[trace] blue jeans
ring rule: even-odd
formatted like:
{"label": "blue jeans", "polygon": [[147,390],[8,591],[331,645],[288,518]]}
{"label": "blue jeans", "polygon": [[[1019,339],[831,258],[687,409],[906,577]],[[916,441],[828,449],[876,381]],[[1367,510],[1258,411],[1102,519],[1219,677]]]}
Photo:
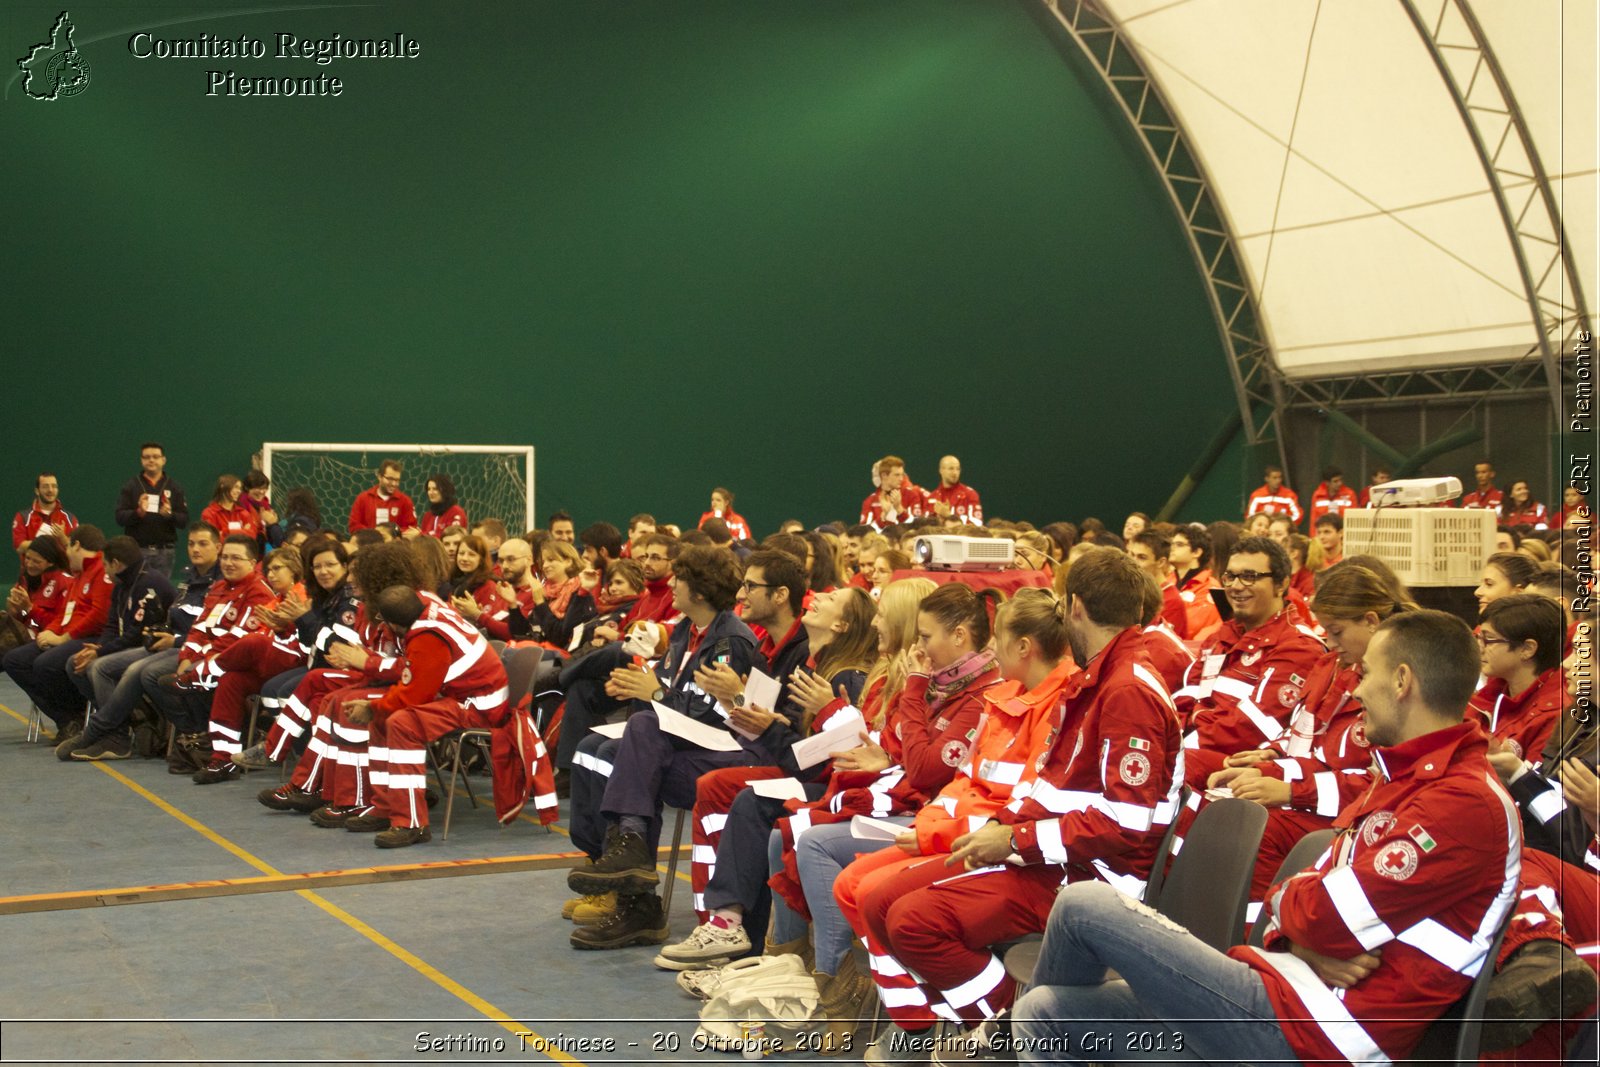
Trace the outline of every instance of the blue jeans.
{"label": "blue jeans", "polygon": [[[837,974],[840,963],[851,949],[854,933],[842,913],[833,894],[833,884],[840,872],[860,855],[890,846],[884,842],[855,838],[848,822],[813,827],[801,835],[796,845],[796,861],[807,905],[812,914],[812,938],[817,972],[830,975]],[[779,943],[795,940],[803,934],[806,924],[787,904],[779,894],[773,894],[773,938]],[[775,829],[769,842],[769,868],[773,874],[782,869],[781,833]],[[911,816],[885,819],[909,827],[913,821]]]}
{"label": "blue jeans", "polygon": [[[1031,1063],[1077,1063],[1129,1060],[1222,1064],[1298,1063],[1298,1059],[1283,1034],[1261,978],[1250,966],[1215,950],[1175,924],[1102,882],[1081,882],[1063,888],[1052,910],[1031,989],[1015,1004],[1013,1030],[1019,1061]],[[1108,967],[1120,974],[1120,980],[1105,981]]]}
{"label": "blue jeans", "polygon": [[139,647],[96,658],[88,670],[74,678],[81,691],[87,684],[95,704],[84,734],[84,744],[125,730],[133,711],[145,694],[145,684],[154,685],[155,679],[176,669],[179,653],[177,648],[153,653]]}

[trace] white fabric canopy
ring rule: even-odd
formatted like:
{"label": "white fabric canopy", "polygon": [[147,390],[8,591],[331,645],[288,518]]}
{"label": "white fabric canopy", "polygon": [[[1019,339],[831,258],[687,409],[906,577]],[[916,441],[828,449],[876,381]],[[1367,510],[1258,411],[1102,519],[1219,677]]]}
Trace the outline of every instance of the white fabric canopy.
{"label": "white fabric canopy", "polygon": [[[1397,0],[1101,0],[1160,87],[1207,172],[1257,293],[1266,336],[1286,377],[1305,378],[1519,359],[1539,342],[1513,246],[1467,126],[1424,40]],[[1473,0],[1471,5],[1506,76],[1556,194],[1585,298],[1592,303],[1596,290],[1596,5],[1593,0]],[[1524,228],[1549,231],[1542,203],[1536,200],[1524,216]],[[1505,185],[1514,211],[1522,207],[1532,186],[1525,180]],[[1460,20],[1445,23],[1442,40],[1472,41]],[[1441,0],[1418,0],[1424,19],[1439,15]],[[1565,288],[1558,276],[1548,291],[1559,298]],[[1445,49],[1453,63],[1468,53]]]}

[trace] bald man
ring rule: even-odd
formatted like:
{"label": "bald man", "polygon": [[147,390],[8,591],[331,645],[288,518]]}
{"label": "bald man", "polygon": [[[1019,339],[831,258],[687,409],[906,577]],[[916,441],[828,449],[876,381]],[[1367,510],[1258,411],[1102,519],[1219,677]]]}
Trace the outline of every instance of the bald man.
{"label": "bald man", "polygon": [[505,540],[499,547],[499,576],[496,586],[504,605],[497,611],[481,610],[467,598],[458,598],[456,606],[468,620],[476,624],[490,638],[504,641],[529,636],[525,620],[533,618],[536,578],[533,572],[531,546],[526,540],[517,537]]}
{"label": "bald man", "polygon": [[983,513],[979,494],[972,488],[961,483],[961,462],[955,455],[946,455],[940,460],[939,469],[941,484],[928,495],[936,514],[945,519],[973,525],[983,525]]}

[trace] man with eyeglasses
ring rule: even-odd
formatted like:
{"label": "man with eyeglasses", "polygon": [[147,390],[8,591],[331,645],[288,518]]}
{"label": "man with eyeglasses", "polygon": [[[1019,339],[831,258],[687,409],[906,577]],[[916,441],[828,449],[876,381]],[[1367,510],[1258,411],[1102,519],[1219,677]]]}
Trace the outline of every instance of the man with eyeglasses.
{"label": "man with eyeglasses", "polygon": [[[1278,736],[1301,698],[1306,679],[1326,648],[1314,632],[1299,623],[1292,607],[1286,607],[1285,597],[1291,573],[1291,561],[1281,546],[1266,537],[1247,537],[1236,543],[1220,581],[1233,615],[1202,649],[1199,659],[1191,666],[1174,698],[1185,721],[1184,747],[1231,754],[1258,747]],[[1188,783],[1197,790],[1205,787],[1203,774]],[[1204,768],[1204,761],[1192,761],[1191,767]]]}
{"label": "man with eyeglasses", "polygon": [[1170,538],[1168,557],[1179,596],[1184,606],[1187,625],[1182,635],[1192,648],[1197,648],[1221,626],[1221,616],[1210,594],[1216,586],[1211,567],[1211,541],[1205,527],[1195,524],[1178,527]]}
{"label": "man with eyeglasses", "polygon": [[185,494],[182,486],[165,473],[166,458],[162,444],[151,441],[141,445],[140,456],[141,471],[122,486],[115,510],[116,522],[139,544],[152,571],[170,574],[172,570],[177,531],[187,527],[189,517]]}
{"label": "man with eyeglasses", "polygon": [[[218,559],[221,580],[211,585],[199,618],[188,630],[175,672],[161,677],[145,690],[160,712],[173,724],[176,735],[174,755],[183,757],[168,765],[170,773],[199,773],[211,765],[212,743],[208,732],[211,698],[222,669],[215,664],[216,657],[246,634],[261,627],[256,611],[275,603],[277,598],[258,570],[259,548],[253,536],[233,535],[224,539]],[[223,728],[218,751],[241,752],[240,739]]]}
{"label": "man with eyeglasses", "polygon": [[387,459],[380,464],[376,484],[358,495],[352,505],[348,526],[351,533],[390,523],[395,524],[403,533],[418,529],[413,500],[399,489],[404,468],[399,460]]}

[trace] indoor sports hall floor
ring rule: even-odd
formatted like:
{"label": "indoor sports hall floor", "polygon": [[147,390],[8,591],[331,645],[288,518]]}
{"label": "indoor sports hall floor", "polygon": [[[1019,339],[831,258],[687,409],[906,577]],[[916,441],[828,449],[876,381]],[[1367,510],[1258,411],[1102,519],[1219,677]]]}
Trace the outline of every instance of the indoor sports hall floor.
{"label": "indoor sports hall floor", "polygon": [[[528,816],[499,830],[487,805],[472,809],[459,794],[448,842],[441,839],[443,805],[436,809],[433,841],[393,852],[375,849],[369,836],[317,828],[301,815],[271,812],[254,801],[256,791],[279,780],[274,771],[204,788],[167,773],[163,760],[62,764],[47,741],[26,742],[28,702],[10,680],[0,675],[0,774],[7,800],[0,856],[0,1062],[133,1063],[559,1062],[573,1064],[655,1061],[736,1063],[738,1056],[689,1051],[698,1004],[679,992],[670,973],[653,968],[650,948],[583,953],[570,948],[560,907],[569,894],[556,860],[520,860],[550,869],[398,881],[357,873],[366,883],[298,889],[307,873],[499,859],[558,855],[571,849],[562,819],[549,834]],[[278,891],[242,894],[231,884],[183,888],[187,898],[111,905],[100,891],[246,880]],[[675,941],[693,928],[686,858],[681,866],[671,923]],[[419,1052],[421,1033],[434,1040],[466,1039]],[[537,1052],[539,1038],[572,1051]],[[494,870],[497,865],[464,863],[466,870]],[[592,1043],[608,1038],[616,1048],[597,1051]]]}

